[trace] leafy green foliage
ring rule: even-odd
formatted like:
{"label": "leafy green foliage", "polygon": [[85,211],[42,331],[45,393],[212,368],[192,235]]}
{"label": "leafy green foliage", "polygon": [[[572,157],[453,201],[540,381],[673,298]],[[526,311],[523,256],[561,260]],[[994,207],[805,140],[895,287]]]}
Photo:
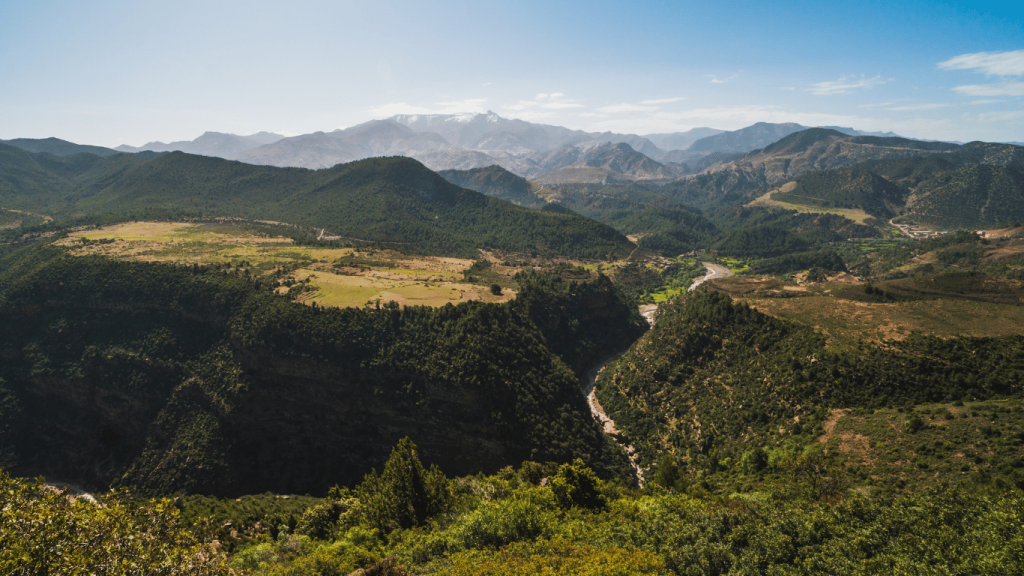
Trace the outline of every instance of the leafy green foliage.
{"label": "leafy green foliage", "polygon": [[531,576],[537,574],[560,574],[576,576],[608,576],[663,575],[668,574],[663,563],[652,554],[630,547],[624,548],[612,547],[600,548],[563,539],[554,539],[513,545],[499,552],[483,551],[472,551],[454,555],[450,564],[436,573],[454,576],[472,575],[489,576]]}
{"label": "leafy green foliage", "polygon": [[179,496],[174,501],[174,506],[180,510],[182,521],[188,525],[207,520],[213,536],[227,552],[234,552],[239,546],[266,535],[276,539],[282,526],[287,530],[298,530],[303,521],[305,512],[323,505],[319,499],[308,496],[289,495],[285,496],[267,493],[255,495],[248,495],[237,498],[220,498],[195,494]]}
{"label": "leafy green foliage", "polygon": [[550,479],[551,489],[561,507],[567,509],[575,507],[590,509],[603,508],[606,504],[605,500],[599,491],[599,481],[594,472],[587,467],[582,460],[576,459],[572,464],[562,464],[555,476]]}
{"label": "leafy green foliage", "polygon": [[46,486],[39,481],[15,479],[0,469],[0,572],[11,575],[64,574],[107,574],[111,575],[154,574],[198,576],[229,573],[223,561],[210,547],[208,540],[200,537],[181,522],[178,511],[168,499],[141,504],[131,501],[122,493],[113,493],[99,497],[97,502]]}
{"label": "leafy green foliage", "polygon": [[[818,455],[796,458],[786,479],[759,491],[715,497],[654,488],[640,492],[604,487],[605,507],[558,506],[554,487],[520,486],[510,489],[519,474],[513,472],[458,480],[458,485],[490,486],[498,490],[471,496],[464,492],[460,509],[452,512],[453,522],[435,522],[385,536],[356,527],[317,549],[307,542],[295,553],[262,565],[266,573],[310,574],[310,558],[328,557],[328,550],[346,550],[349,559],[360,553],[369,574],[372,558],[387,557],[390,567],[404,566],[408,572],[450,574],[668,574],[701,575],[743,573],[808,574],[830,568],[849,573],[873,573],[904,569],[912,573],[969,573],[1016,574],[1022,568],[1019,547],[1024,538],[1021,522],[1024,504],[1020,491],[994,491],[963,486],[930,488],[911,493],[869,499],[847,489],[841,465]],[[259,545],[272,555],[280,540]],[[750,474],[757,474],[757,455],[750,460]]]}

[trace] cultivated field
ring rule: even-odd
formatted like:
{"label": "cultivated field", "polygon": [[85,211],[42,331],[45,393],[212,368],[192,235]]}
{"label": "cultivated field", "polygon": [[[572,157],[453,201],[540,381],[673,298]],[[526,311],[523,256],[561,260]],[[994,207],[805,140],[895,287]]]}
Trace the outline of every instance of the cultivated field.
{"label": "cultivated field", "polygon": [[464,281],[462,271],[472,266],[472,260],[450,258],[409,256],[387,250],[301,246],[289,238],[254,232],[234,223],[194,223],[134,222],[72,233],[60,243],[79,255],[92,254],[115,258],[188,265],[225,266],[246,271],[255,276],[274,276],[284,284],[278,291],[286,292],[295,285],[303,288],[296,298],[300,302],[325,306],[358,307],[393,301],[401,305],[441,306],[466,300],[506,301],[515,297],[514,290],[504,289],[501,296],[493,295],[488,287]]}
{"label": "cultivated field", "polygon": [[820,329],[833,342],[852,343],[857,340],[880,341],[890,339],[901,340],[914,331],[939,337],[970,336],[1004,336],[1024,333],[1024,289],[1013,281],[1003,280],[998,289],[991,287],[992,279],[985,283],[958,282],[961,291],[950,290],[940,282],[937,288],[930,290],[929,282],[913,283],[909,280],[884,282],[874,286],[892,297],[870,296],[864,292],[865,285],[847,274],[833,276],[828,283],[798,285],[771,278],[727,278],[710,282],[712,289],[724,292],[767,314]]}

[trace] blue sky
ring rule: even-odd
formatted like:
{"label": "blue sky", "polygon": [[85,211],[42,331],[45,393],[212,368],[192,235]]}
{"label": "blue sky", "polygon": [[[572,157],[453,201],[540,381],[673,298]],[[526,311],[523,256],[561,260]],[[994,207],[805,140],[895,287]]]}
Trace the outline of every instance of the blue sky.
{"label": "blue sky", "polygon": [[378,0],[373,2],[77,2],[2,0],[0,12],[0,138],[55,136],[77,142],[110,146],[191,139],[208,130],[245,134],[265,130],[293,135],[348,126],[397,113],[448,113],[493,110],[500,115],[594,131],[645,133],[683,131],[700,125],[733,130],[760,121],[849,126],[932,139],[1024,142],[1024,3],[904,2],[597,2],[423,2]]}

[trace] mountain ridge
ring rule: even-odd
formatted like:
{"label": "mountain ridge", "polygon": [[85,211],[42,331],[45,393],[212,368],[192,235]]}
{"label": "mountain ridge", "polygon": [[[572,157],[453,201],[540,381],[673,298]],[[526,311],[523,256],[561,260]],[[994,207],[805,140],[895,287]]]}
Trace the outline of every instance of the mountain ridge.
{"label": "mountain ridge", "polygon": [[107,158],[77,154],[57,163],[13,147],[0,146],[0,206],[49,214],[57,217],[148,210],[188,211],[215,215],[282,221],[373,242],[406,243],[408,249],[423,253],[477,257],[479,249],[598,258],[627,254],[634,248],[626,238],[609,227],[583,217],[532,210],[453,185],[415,160],[403,157],[376,158],[341,164],[326,170],[256,166],[235,161],[173,152],[148,160],[121,153]]}

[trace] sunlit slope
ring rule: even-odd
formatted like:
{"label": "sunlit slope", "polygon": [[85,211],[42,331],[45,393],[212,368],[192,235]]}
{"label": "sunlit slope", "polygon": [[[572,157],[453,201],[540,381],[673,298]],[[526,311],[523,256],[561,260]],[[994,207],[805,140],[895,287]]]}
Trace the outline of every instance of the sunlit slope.
{"label": "sunlit slope", "polygon": [[0,146],[0,207],[23,209],[60,216],[150,210],[172,210],[280,221],[325,229],[332,235],[386,243],[415,252],[473,257],[478,248],[574,257],[601,258],[628,254],[632,247],[628,240],[611,228],[574,214],[560,214],[527,209],[452,185],[414,160],[400,157],[368,159],[323,170],[265,167],[175,152],[149,160],[121,155],[106,158],[84,155],[61,158]]}

